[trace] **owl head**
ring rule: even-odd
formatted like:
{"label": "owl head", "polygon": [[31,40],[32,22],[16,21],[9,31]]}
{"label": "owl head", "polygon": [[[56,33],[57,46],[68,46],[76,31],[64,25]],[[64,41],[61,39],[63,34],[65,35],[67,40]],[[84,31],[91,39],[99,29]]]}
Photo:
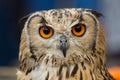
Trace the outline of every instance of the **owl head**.
{"label": "owl head", "polygon": [[[72,8],[70,9],[64,9],[52,10],[36,12],[30,15],[27,20],[23,29],[21,39],[20,51],[19,58],[22,63],[24,63],[20,65],[23,65],[26,60],[27,62],[26,66],[27,65],[33,66],[35,65],[39,65],[44,62],[47,65],[54,66],[58,66],[62,64],[73,64],[85,61],[86,60],[93,60],[93,61],[96,65],[101,64],[105,65],[105,43],[104,34],[99,21],[98,18],[101,14],[95,11],[87,9],[83,9],[79,8],[78,9]],[[36,62],[37,60],[37,64]]]}

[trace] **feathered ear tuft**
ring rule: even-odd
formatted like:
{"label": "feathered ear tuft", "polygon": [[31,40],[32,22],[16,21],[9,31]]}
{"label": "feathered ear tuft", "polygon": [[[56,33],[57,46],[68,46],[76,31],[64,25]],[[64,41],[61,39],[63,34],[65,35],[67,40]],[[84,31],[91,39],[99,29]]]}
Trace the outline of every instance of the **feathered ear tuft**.
{"label": "feathered ear tuft", "polygon": [[31,14],[29,14],[19,19],[18,23],[24,23],[28,18]]}
{"label": "feathered ear tuft", "polygon": [[27,15],[19,19],[18,22],[19,29],[22,30],[24,27],[24,25],[26,21],[31,14]]}
{"label": "feathered ear tuft", "polygon": [[86,11],[90,12],[96,16],[98,18],[102,16],[103,16],[103,14],[98,12],[94,10],[86,10]]}

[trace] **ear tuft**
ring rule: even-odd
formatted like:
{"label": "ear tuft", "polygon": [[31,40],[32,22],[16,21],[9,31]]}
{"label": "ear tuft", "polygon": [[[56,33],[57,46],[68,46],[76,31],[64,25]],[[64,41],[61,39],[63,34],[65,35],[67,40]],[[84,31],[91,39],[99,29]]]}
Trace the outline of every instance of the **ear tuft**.
{"label": "ear tuft", "polygon": [[94,10],[85,10],[89,12],[90,12],[96,16],[97,18],[103,16],[103,14],[98,12]]}
{"label": "ear tuft", "polygon": [[18,23],[22,23],[26,21],[31,14],[29,14],[19,19]]}

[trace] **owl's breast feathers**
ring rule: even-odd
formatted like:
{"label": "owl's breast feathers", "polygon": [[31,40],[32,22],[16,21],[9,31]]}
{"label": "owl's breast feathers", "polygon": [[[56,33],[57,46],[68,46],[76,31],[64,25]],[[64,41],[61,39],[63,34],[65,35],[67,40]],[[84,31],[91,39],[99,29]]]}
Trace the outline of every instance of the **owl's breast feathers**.
{"label": "owl's breast feathers", "polygon": [[[39,67],[39,65],[35,68],[31,68],[31,70],[28,69],[28,70],[25,75],[24,71],[22,74],[22,72],[18,72],[19,76],[18,78],[20,78],[20,73],[22,77],[22,78],[17,80],[21,80],[23,79],[28,80],[32,79],[30,80],[89,80],[87,79],[92,80],[114,80],[108,72],[106,68],[103,66],[99,66],[95,65],[95,62],[97,62],[97,59],[96,61],[91,59],[92,58],[88,56],[83,60],[84,59],[80,59],[80,56],[72,57],[69,59],[65,61],[66,60],[60,59],[58,60],[53,57],[55,56],[52,56],[52,58],[47,57],[43,59],[44,61],[44,63],[43,61]],[[52,64],[52,65],[50,64],[51,62]]]}

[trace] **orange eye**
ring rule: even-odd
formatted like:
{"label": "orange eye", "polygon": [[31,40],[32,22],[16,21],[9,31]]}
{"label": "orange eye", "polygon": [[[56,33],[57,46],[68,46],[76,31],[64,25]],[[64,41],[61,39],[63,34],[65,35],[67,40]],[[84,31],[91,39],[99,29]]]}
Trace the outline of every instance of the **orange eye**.
{"label": "orange eye", "polygon": [[39,29],[39,33],[41,37],[47,39],[51,37],[52,37],[52,36],[54,33],[54,31],[51,27],[47,26],[41,26]]}
{"label": "orange eye", "polygon": [[78,24],[74,26],[73,25],[71,32],[72,30],[72,32],[75,36],[80,37],[83,35],[84,35],[84,34],[86,30],[86,28],[84,24]]}

